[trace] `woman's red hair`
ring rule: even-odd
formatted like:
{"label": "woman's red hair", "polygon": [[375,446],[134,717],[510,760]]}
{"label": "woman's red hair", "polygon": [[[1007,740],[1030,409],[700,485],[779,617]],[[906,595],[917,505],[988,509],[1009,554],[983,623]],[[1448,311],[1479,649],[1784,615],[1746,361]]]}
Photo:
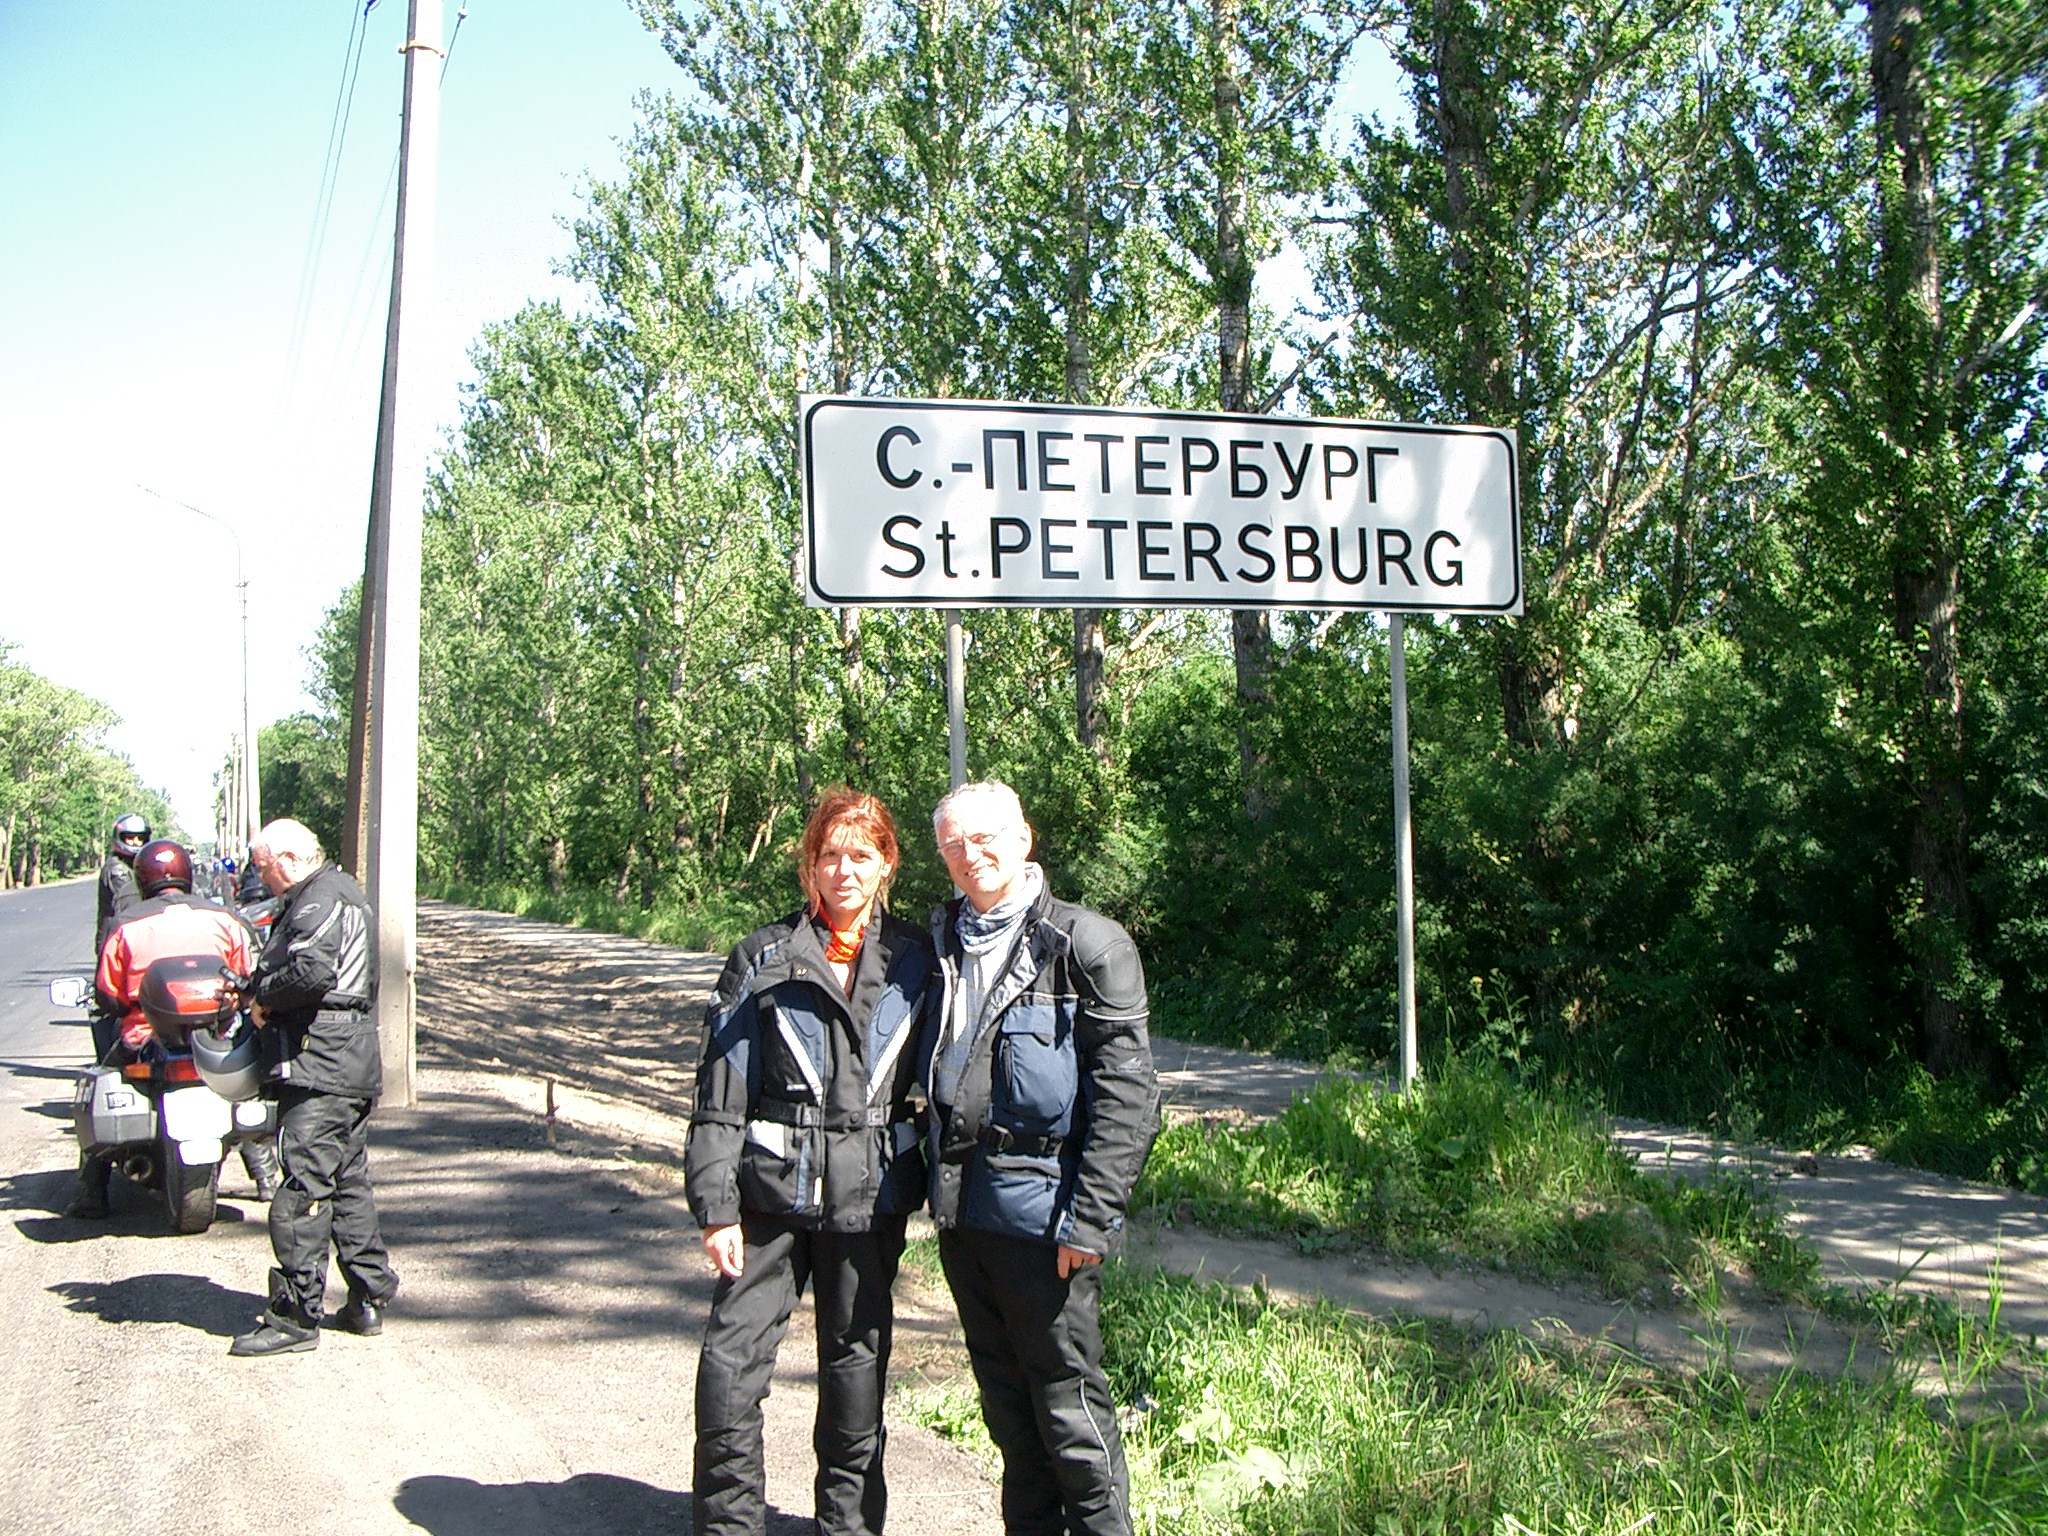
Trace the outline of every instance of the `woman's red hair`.
{"label": "woman's red hair", "polygon": [[808,904],[817,905],[814,877],[815,866],[833,835],[843,829],[856,833],[880,852],[891,870],[878,892],[878,904],[884,905],[901,855],[893,817],[879,797],[844,786],[828,787],[806,821],[797,850],[798,878]]}

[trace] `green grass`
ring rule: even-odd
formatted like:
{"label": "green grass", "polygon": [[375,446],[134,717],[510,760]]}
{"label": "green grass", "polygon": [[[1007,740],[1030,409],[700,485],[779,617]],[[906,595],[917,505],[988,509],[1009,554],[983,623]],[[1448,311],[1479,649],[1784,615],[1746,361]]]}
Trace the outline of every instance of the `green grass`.
{"label": "green grass", "polygon": [[[1114,1264],[1105,1277],[1106,1364],[1123,1414],[1137,1530],[1152,1533],[1545,1533],[1689,1533],[1748,1536],[2040,1531],[2048,1521],[2048,1438],[2036,1414],[1966,1418],[1925,1405],[1900,1378],[1828,1381],[1793,1374],[1762,1384],[1721,1368],[1694,1375],[1667,1373],[1610,1351],[1567,1352],[1508,1333],[1469,1335],[1443,1325],[1377,1323],[1326,1305],[1279,1304],[1263,1294]],[[959,1388],[911,1396],[911,1415],[987,1453],[970,1394]]]}
{"label": "green grass", "polygon": [[1609,1141],[1603,1120],[1589,1104],[1558,1098],[1518,1082],[1508,1065],[1483,1052],[1445,1058],[1409,1095],[1389,1093],[1360,1080],[1326,1080],[1271,1122],[1247,1125],[1196,1119],[1163,1131],[1138,1192],[1136,1207],[1148,1217],[1232,1232],[1289,1236],[1308,1249],[1361,1243],[1403,1257],[1501,1267],[1548,1281],[1580,1280],[1616,1296],[1662,1295],[1734,1266],[1778,1293],[1805,1294],[1814,1286],[1815,1261],[1784,1232],[1766,1197],[1738,1178],[1694,1186],[1647,1175]]}
{"label": "green grass", "polygon": [[628,936],[700,952],[722,953],[765,920],[755,907],[729,901],[681,903],[660,902],[650,908],[619,901],[605,894],[586,890],[567,890],[559,895],[512,884],[475,885],[452,881],[423,881],[422,894],[458,904]]}

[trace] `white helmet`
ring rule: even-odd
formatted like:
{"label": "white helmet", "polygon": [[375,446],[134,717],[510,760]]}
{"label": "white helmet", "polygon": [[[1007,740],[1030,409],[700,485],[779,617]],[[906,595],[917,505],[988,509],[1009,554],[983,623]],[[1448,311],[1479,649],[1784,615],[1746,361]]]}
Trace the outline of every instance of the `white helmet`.
{"label": "white helmet", "polygon": [[225,1035],[204,1029],[193,1029],[188,1037],[194,1061],[201,1078],[217,1095],[230,1101],[245,1101],[257,1097],[262,1079],[259,1038],[254,1027],[244,1024]]}

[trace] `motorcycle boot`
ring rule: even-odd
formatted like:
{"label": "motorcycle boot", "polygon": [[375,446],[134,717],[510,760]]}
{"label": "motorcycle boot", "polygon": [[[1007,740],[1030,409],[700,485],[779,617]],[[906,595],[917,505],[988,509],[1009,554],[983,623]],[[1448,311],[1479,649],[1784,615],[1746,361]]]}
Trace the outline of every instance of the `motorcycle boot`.
{"label": "motorcycle boot", "polygon": [[319,1321],[291,1302],[285,1275],[274,1267],[269,1274],[271,1298],[255,1329],[234,1338],[229,1351],[232,1356],[253,1357],[314,1350],[319,1344]]}
{"label": "motorcycle boot", "polygon": [[76,1190],[65,1211],[65,1215],[73,1218],[98,1220],[110,1216],[108,1185],[112,1171],[112,1159],[102,1154],[81,1156]]}
{"label": "motorcycle boot", "polygon": [[381,1334],[383,1325],[382,1314],[385,1303],[373,1300],[366,1296],[351,1293],[348,1300],[331,1319],[334,1326],[362,1337],[373,1337]]}
{"label": "motorcycle boot", "polygon": [[267,1310],[261,1317],[256,1328],[233,1339],[229,1351],[232,1356],[257,1357],[283,1353],[311,1351],[319,1345],[319,1329],[299,1319]]}
{"label": "motorcycle boot", "polygon": [[245,1169],[255,1184],[257,1200],[267,1203],[274,1198],[281,1184],[281,1165],[274,1142],[267,1138],[241,1142],[240,1151]]}

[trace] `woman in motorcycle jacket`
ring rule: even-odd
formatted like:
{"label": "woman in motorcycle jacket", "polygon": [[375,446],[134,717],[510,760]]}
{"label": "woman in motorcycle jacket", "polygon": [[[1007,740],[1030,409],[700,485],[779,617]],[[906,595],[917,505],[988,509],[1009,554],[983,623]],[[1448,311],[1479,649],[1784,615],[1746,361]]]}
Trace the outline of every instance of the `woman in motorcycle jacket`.
{"label": "woman in motorcycle jacket", "polygon": [[696,1381],[695,1531],[758,1536],[765,1524],[762,1404],[790,1313],[808,1285],[814,1290],[818,1345],[815,1510],[818,1529],[833,1536],[880,1532],[886,1507],[881,1412],[892,1325],[891,1289],[904,1243],[907,1215],[924,1201],[925,1175],[915,1091],[921,1042],[932,1013],[936,967],[928,936],[884,910],[900,853],[893,820],[877,798],[842,787],[827,792],[806,822],[797,855],[805,908],[748,936],[733,950],[708,1007],[686,1157],[687,1193],[717,1279]]}

